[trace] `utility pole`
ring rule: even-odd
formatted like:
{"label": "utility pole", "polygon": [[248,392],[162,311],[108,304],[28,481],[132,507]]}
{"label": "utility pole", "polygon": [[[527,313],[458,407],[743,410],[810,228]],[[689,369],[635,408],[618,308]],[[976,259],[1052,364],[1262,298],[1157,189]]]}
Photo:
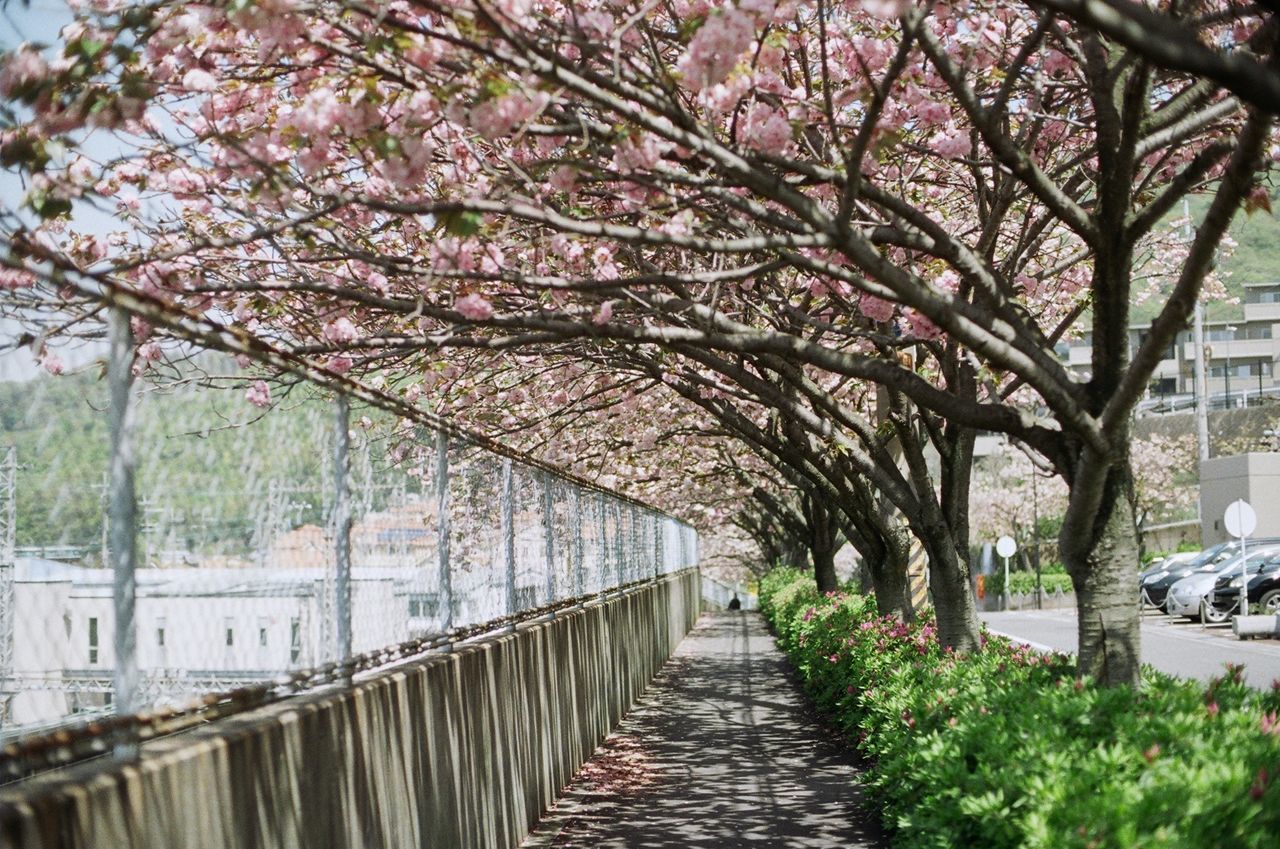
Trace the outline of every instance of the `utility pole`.
{"label": "utility pole", "polygon": [[[335,560],[334,575],[334,607],[336,644],[333,648],[335,662],[346,663],[352,655],[351,534],[352,521],[350,488],[349,484],[350,470],[349,402],[347,396],[339,392],[335,400],[334,417],[333,524]],[[345,673],[340,677],[345,684],[350,684],[350,673]]]}
{"label": "utility pole", "polygon": [[[1201,463],[1209,459],[1208,416],[1208,395],[1205,362],[1204,311],[1202,299],[1197,297],[1195,306],[1193,324],[1194,368],[1193,376],[1196,407],[1197,440],[1199,457]],[[1185,235],[1189,246],[1193,238],[1189,202],[1184,198],[1183,203]]]}
{"label": "utility pole", "polygon": [[[138,513],[135,483],[136,459],[133,440],[133,376],[131,372],[134,342],[128,312],[114,308],[110,314],[109,329],[110,350],[108,363],[109,411],[111,442],[108,517],[110,523],[109,552],[114,581],[113,592],[115,635],[115,668],[113,688],[113,706],[116,713],[125,716],[141,709],[135,630]],[[116,758],[132,761],[138,754],[137,741],[132,731],[120,732],[114,747]]]}

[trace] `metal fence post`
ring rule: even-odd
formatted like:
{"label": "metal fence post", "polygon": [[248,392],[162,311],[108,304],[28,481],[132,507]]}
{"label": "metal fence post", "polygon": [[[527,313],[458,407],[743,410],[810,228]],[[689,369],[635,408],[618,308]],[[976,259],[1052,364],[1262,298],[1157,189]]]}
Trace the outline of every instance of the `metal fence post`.
{"label": "metal fence post", "polygon": [[516,567],[514,535],[513,478],[513,465],[511,459],[503,457],[501,469],[501,494],[500,499],[502,550],[506,590],[506,612],[509,616],[517,613],[516,583]]}
{"label": "metal fence post", "polygon": [[649,518],[653,528],[654,548],[653,546],[654,568],[654,574],[655,578],[661,575],[663,571],[663,561],[665,553],[664,540],[664,520],[659,516],[655,514],[650,514]]}
{"label": "metal fence post", "polygon": [[644,566],[647,534],[640,510],[635,504],[631,504],[630,509],[632,561],[632,566],[629,576],[629,580],[638,580],[646,571]]}
{"label": "metal fence post", "polygon": [[597,493],[597,523],[598,527],[597,568],[601,577],[600,591],[606,591],[609,587],[609,572],[608,568],[609,552],[609,543],[606,532],[606,496],[602,493]]}
{"label": "metal fence post", "polygon": [[614,515],[615,519],[615,561],[617,585],[621,586],[625,583],[626,567],[626,554],[622,523],[623,517],[622,503],[615,503]]}
{"label": "metal fence post", "polygon": [[453,605],[450,566],[450,531],[449,442],[448,435],[443,431],[438,431],[436,441],[437,464],[436,469],[438,521],[437,527],[438,539],[438,605],[442,631],[447,632],[453,628]]}
{"label": "metal fence post", "polygon": [[[132,374],[133,340],[129,313],[115,308],[110,314],[108,377],[110,400],[109,421],[111,445],[108,507],[110,561],[113,571],[114,634],[114,670],[113,697],[115,711],[120,715],[135,713],[139,708],[139,675],[136,652],[136,551],[138,516],[135,483],[135,458],[133,441]],[[131,759],[138,755],[138,746],[135,734],[130,730],[118,737],[113,747],[117,758]]]}
{"label": "metal fence post", "polygon": [[548,605],[554,602],[556,589],[555,570],[554,498],[554,477],[548,472],[543,475],[542,509],[543,514],[546,579],[545,583],[546,601]]}
{"label": "metal fence post", "polygon": [[[351,538],[352,516],[349,483],[350,461],[349,404],[347,397],[340,393],[335,399],[334,442],[334,493],[335,599],[334,613],[336,620],[336,660],[341,664],[352,656],[351,562]],[[349,674],[343,673],[342,680],[350,683]]]}
{"label": "metal fence post", "polygon": [[574,532],[573,547],[575,597],[582,597],[585,593],[585,582],[583,558],[583,539],[581,517],[581,495],[578,488],[574,487],[570,494],[570,507]]}

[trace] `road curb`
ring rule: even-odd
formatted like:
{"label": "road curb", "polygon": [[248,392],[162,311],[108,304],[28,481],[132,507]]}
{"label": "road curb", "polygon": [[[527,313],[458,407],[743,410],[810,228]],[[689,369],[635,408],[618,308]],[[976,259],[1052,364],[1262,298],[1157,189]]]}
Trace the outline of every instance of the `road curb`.
{"label": "road curb", "polygon": [[987,630],[988,633],[1003,637],[1013,642],[1026,645],[1037,651],[1044,653],[1055,653],[1074,654],[1074,652],[1067,652],[1053,648],[1045,644],[1026,639],[1018,636],[988,627]]}

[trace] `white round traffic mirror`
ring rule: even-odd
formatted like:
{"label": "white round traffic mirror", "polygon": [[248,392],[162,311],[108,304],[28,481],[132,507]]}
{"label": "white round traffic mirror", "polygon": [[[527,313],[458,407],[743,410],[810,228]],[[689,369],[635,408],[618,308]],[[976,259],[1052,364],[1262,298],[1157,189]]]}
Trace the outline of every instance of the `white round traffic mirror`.
{"label": "white round traffic mirror", "polygon": [[1224,523],[1227,530],[1233,537],[1242,538],[1250,536],[1256,528],[1257,522],[1256,513],[1249,503],[1243,500],[1237,500],[1228,506],[1224,514]]}
{"label": "white round traffic mirror", "polygon": [[1010,557],[1015,553],[1017,549],[1015,541],[1009,536],[1005,535],[1000,537],[996,544],[996,551],[1002,557]]}

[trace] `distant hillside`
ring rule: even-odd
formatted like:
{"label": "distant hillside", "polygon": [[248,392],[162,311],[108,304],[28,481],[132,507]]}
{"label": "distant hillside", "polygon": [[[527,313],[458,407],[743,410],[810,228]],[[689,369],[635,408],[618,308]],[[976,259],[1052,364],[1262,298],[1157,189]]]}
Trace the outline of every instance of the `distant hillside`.
{"label": "distant hillside", "polygon": [[[1280,196],[1272,200],[1274,213],[1259,210],[1250,215],[1240,212],[1229,232],[1237,244],[1236,248],[1220,262],[1228,292],[1242,304],[1244,283],[1280,282],[1280,216]],[[1229,320],[1243,317],[1243,310],[1239,303],[1214,302],[1208,305],[1206,317],[1210,320]],[[1152,300],[1134,307],[1133,323],[1149,322],[1161,307],[1158,300]],[[1191,199],[1192,218],[1200,220],[1209,206],[1209,198],[1202,196]],[[1182,217],[1180,211],[1170,219]]]}
{"label": "distant hillside", "polygon": [[[245,402],[240,391],[181,388],[169,391],[143,387],[137,407],[138,486],[149,542],[158,548],[198,549],[231,555],[249,551],[268,520],[278,527],[323,521],[328,499],[324,485],[331,468],[329,406],[321,400],[290,399],[267,415]],[[17,491],[17,545],[22,546],[74,545],[98,549],[102,535],[102,493],[109,453],[105,383],[88,373],[0,385],[0,452],[9,445],[17,446],[19,467]]]}

